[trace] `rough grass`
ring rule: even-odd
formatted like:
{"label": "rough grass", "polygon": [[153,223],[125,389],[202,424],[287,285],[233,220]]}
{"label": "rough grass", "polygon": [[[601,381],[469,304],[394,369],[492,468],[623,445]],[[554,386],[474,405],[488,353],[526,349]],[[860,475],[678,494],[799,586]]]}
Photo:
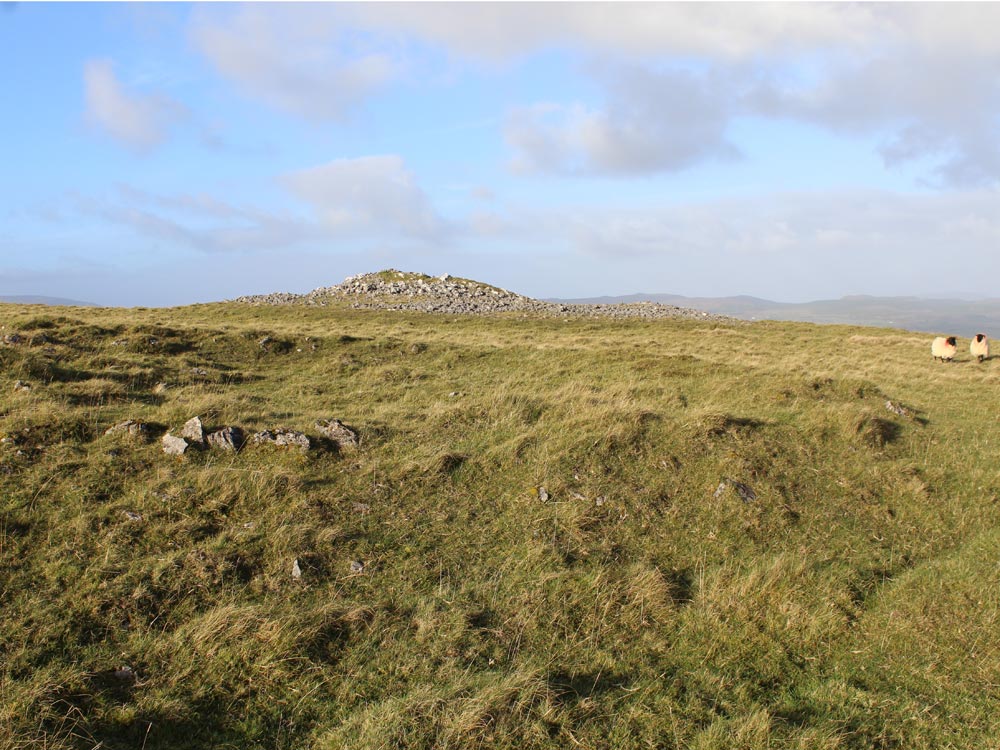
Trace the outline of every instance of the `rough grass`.
{"label": "rough grass", "polygon": [[[799,324],[451,317],[233,304],[165,310],[104,310],[2,305],[0,336],[18,332],[21,342],[0,347],[0,742],[4,748],[566,748],[988,748],[1000,730],[1000,573],[995,552],[1000,535],[996,361],[933,363],[928,338],[899,331]],[[291,428],[318,438],[315,420],[338,417],[360,433],[355,450],[322,445],[306,454],[249,444],[240,454],[163,455],[158,438],[196,414],[210,427]],[[151,424],[150,436],[103,435],[106,428],[130,417]]]}

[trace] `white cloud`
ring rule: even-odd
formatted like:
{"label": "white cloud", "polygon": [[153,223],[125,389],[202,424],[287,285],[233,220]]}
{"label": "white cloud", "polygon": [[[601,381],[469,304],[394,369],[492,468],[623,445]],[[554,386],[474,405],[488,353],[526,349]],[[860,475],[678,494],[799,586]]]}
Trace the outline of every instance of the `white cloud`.
{"label": "white cloud", "polygon": [[337,234],[396,234],[413,239],[431,241],[444,239],[449,230],[447,222],[434,211],[426,195],[406,168],[402,158],[393,154],[332,161],[323,165],[297,171],[284,176],[281,180],[293,194],[313,207],[326,226]]}
{"label": "white cloud", "polygon": [[[732,119],[748,115],[801,120],[839,133],[846,131],[882,139],[881,154],[889,167],[915,160],[931,160],[933,177],[942,185],[975,186],[1000,182],[1000,149],[994,136],[1000,103],[1000,4],[789,2],[583,3],[350,3],[196,8],[192,40],[222,75],[250,95],[284,110],[320,121],[343,120],[394,77],[444,48],[457,66],[472,61],[507,64],[553,48],[592,63],[589,73],[603,93],[603,103],[535,99],[509,111],[505,135],[520,168],[576,174],[623,174],[670,171],[737,152],[725,135]],[[607,65],[613,74],[596,72]]]}
{"label": "white cloud", "polygon": [[221,13],[199,13],[193,26],[192,35],[197,47],[210,61],[220,74],[236,83],[241,90],[278,108],[316,120],[342,120],[374,89],[386,83],[393,73],[392,57],[368,45],[363,35],[343,27],[336,7],[319,4],[300,6],[245,6],[233,13],[228,9]]}
{"label": "white cloud", "polygon": [[76,204],[81,212],[130,229],[147,238],[164,241],[170,245],[186,247],[207,253],[249,252],[287,248],[323,235],[319,227],[296,216],[277,214],[262,210],[237,206],[204,194],[159,195],[125,185],[119,187],[115,199],[98,199],[90,197],[77,197]]}
{"label": "white cloud", "polygon": [[111,60],[88,60],[84,67],[84,81],[88,120],[125,145],[141,150],[147,150],[159,144],[166,138],[169,127],[186,114],[183,106],[167,97],[157,94],[145,94],[126,91],[116,76]]}
{"label": "white cloud", "polygon": [[554,46],[584,48],[590,51],[634,56],[693,55],[736,60],[794,50],[859,43],[879,35],[885,24],[871,5],[839,3],[704,3],[566,2],[508,3],[485,2],[462,4],[372,3],[349,7],[353,21],[382,30],[414,34],[466,58],[500,60]]}
{"label": "white cloud", "polygon": [[515,110],[508,119],[505,137],[516,153],[514,165],[518,171],[549,171],[566,174],[637,174],[679,170],[709,158],[732,158],[738,155],[737,149],[727,140],[725,131],[732,114],[726,108],[732,100],[732,83],[722,76],[681,71],[651,71],[636,67],[604,68],[599,76],[606,86],[609,100],[603,109],[591,109],[579,104],[569,106],[546,104]]}
{"label": "white cloud", "polygon": [[[983,296],[996,296],[992,281],[1000,272],[1000,259],[994,250],[1000,243],[1000,194],[989,190],[942,193],[908,194],[873,190],[764,193],[752,196],[635,207],[575,205],[546,211],[525,207],[509,209],[488,227],[523,246],[539,248],[539,252],[554,253],[559,247],[570,253],[563,263],[581,278],[589,275],[588,287],[601,294],[619,291],[676,292],[691,295],[752,294],[782,301],[801,301],[853,293],[882,294],[926,294],[961,288]],[[631,277],[632,289],[622,286]]]}

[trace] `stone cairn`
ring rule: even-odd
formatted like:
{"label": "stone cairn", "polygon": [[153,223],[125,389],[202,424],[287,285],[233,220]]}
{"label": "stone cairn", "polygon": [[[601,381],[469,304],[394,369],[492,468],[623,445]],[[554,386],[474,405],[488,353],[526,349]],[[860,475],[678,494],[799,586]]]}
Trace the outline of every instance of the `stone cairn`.
{"label": "stone cairn", "polygon": [[651,302],[611,304],[563,304],[534,299],[483,283],[444,275],[436,277],[390,269],[385,271],[349,277],[338,285],[319,288],[305,294],[281,293],[238,297],[234,302],[256,305],[291,305],[324,306],[335,304],[346,304],[353,309],[369,309],[465,315],[486,315],[517,313],[556,317],[675,318],[735,322],[732,318],[687,308]]}

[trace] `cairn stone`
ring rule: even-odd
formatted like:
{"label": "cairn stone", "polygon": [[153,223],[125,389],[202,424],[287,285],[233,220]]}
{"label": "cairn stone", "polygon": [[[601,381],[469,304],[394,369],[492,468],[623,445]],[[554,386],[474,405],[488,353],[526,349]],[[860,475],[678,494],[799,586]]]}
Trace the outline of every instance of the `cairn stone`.
{"label": "cairn stone", "polygon": [[183,455],[189,446],[187,441],[181,437],[174,436],[167,432],[162,439],[162,443],[164,452],[169,455]]}
{"label": "cairn stone", "polygon": [[650,302],[607,304],[558,303],[534,299],[479,282],[455,278],[446,274],[436,277],[390,270],[350,277],[338,285],[319,288],[305,294],[279,293],[239,297],[234,302],[256,305],[294,305],[325,306],[332,303],[348,303],[352,309],[370,309],[427,312],[443,314],[484,315],[519,313],[563,318],[580,317],[642,318],[647,319],[682,318],[736,324],[740,321],[730,317],[672,305]]}
{"label": "cairn stone", "polygon": [[256,433],[251,437],[251,441],[256,445],[265,444],[270,444],[281,447],[290,447],[297,448],[303,452],[308,451],[311,445],[309,438],[304,433],[288,430],[278,429],[276,430],[266,430]]}
{"label": "cairn stone", "polygon": [[197,415],[188,420],[182,429],[181,436],[187,440],[199,445],[204,445],[205,441],[205,432],[202,422]]}
{"label": "cairn stone", "polygon": [[210,448],[233,452],[239,451],[244,442],[244,435],[242,431],[239,427],[226,427],[211,433],[207,437],[207,442]]}
{"label": "cairn stone", "polygon": [[315,425],[321,435],[335,443],[340,449],[353,448],[357,447],[359,442],[357,433],[345,425],[340,420],[334,419],[318,420]]}
{"label": "cairn stone", "polygon": [[132,419],[128,419],[105,430],[104,434],[109,436],[124,433],[131,437],[146,437],[149,432],[148,426],[144,423]]}

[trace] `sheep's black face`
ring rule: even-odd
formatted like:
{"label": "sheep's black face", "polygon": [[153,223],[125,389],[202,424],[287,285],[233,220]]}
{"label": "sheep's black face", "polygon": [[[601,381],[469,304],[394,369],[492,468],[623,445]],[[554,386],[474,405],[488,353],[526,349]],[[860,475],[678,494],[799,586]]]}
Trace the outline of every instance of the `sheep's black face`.
{"label": "sheep's black face", "polygon": [[985,335],[983,334],[977,334],[976,337],[976,342],[981,344],[984,339],[985,339]]}
{"label": "sheep's black face", "polygon": [[956,337],[951,337],[947,338],[946,343],[950,346],[956,346]]}

